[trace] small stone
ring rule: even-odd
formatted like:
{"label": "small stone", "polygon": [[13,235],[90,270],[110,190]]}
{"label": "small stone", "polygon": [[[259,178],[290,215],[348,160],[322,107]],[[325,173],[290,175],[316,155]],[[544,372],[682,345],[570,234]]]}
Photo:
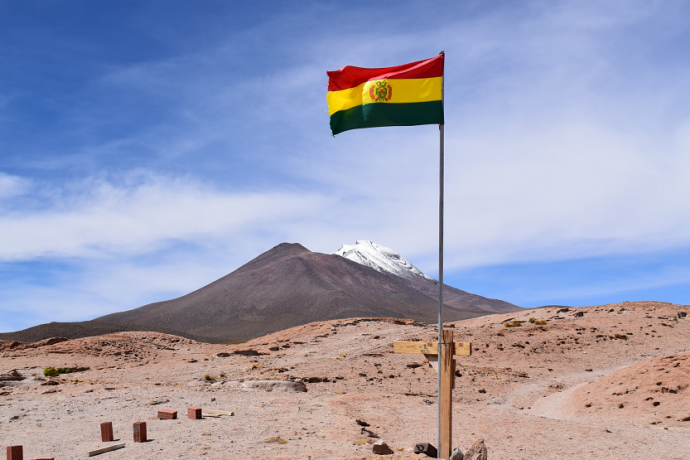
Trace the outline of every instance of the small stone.
{"label": "small stone", "polygon": [[374,432],[366,428],[362,427],[361,430],[361,434],[365,435],[368,437],[375,438],[379,438],[380,436]]}
{"label": "small stone", "polygon": [[160,398],[162,399],[154,399],[147,401],[146,405],[157,405],[167,403],[169,402],[169,399],[165,398]]}
{"label": "small stone", "polygon": [[377,455],[387,455],[394,454],[394,451],[382,440],[378,440],[377,442],[373,444],[373,453]]}
{"label": "small stone", "polygon": [[483,438],[480,438],[471,446],[469,450],[465,453],[464,460],[488,460],[488,453]]}
{"label": "small stone", "polygon": [[356,419],[356,423],[359,425],[363,427],[367,427],[371,425],[365,421],[361,419]]}
{"label": "small stone", "polygon": [[462,451],[458,448],[455,448],[452,452],[450,458],[449,456],[449,460],[464,460],[464,455]]}

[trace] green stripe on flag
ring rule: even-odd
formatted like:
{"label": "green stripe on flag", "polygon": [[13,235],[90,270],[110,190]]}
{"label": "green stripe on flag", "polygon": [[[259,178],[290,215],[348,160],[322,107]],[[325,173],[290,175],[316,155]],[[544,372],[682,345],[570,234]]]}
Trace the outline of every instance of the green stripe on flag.
{"label": "green stripe on flag", "polygon": [[408,126],[430,124],[444,124],[443,102],[440,100],[427,102],[403,104],[387,103],[369,103],[334,113],[330,118],[330,125],[333,135],[354,129],[393,126]]}

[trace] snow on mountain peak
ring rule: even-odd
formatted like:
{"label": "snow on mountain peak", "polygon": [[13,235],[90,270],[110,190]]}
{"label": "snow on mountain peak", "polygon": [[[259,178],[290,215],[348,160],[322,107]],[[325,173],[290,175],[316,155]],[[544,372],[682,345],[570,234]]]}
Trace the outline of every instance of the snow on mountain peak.
{"label": "snow on mountain peak", "polygon": [[420,276],[432,280],[426,275],[413,265],[397,253],[391,249],[377,244],[369,240],[357,240],[355,245],[342,245],[338,250],[333,253],[358,263],[369,267],[383,273],[388,273],[407,278],[414,278]]}

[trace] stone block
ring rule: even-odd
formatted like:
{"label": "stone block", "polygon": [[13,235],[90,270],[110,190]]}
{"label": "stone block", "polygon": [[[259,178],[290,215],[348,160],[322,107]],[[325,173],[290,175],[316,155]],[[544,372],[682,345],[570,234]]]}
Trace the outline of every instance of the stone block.
{"label": "stone block", "polygon": [[105,422],[100,424],[102,442],[110,442],[114,440],[114,438],[112,422]]}
{"label": "stone block", "polygon": [[162,420],[167,419],[177,419],[177,411],[170,410],[164,409],[162,409],[158,411],[158,419]]}
{"label": "stone block", "polygon": [[133,425],[133,438],[134,442],[147,442],[147,435],[146,422],[135,422]]}
{"label": "stone block", "polygon": [[20,446],[7,446],[7,460],[23,460],[23,446],[19,445]]}
{"label": "stone block", "polygon": [[428,457],[437,458],[437,450],[432,444],[428,443],[419,443],[415,445],[414,452],[416,454],[422,453],[428,456]]}

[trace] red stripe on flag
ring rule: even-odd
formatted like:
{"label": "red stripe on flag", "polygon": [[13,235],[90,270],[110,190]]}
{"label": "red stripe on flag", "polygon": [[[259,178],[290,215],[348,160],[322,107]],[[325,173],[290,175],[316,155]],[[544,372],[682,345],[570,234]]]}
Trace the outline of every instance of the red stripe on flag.
{"label": "red stripe on flag", "polygon": [[326,72],[329,77],[329,82],[328,91],[336,91],[355,87],[367,81],[383,79],[408,79],[429,78],[442,77],[444,68],[444,55],[440,55],[430,59],[387,68],[362,68],[351,66],[347,66],[339,70]]}

